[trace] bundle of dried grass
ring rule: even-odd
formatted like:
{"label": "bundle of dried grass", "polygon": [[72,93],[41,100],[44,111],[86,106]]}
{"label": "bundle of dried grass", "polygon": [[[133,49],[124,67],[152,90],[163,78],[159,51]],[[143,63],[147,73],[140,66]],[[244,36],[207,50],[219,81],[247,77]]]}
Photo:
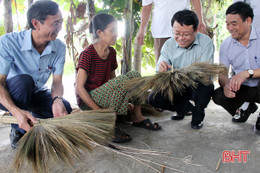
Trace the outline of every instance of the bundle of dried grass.
{"label": "bundle of dried grass", "polygon": [[25,134],[19,142],[19,147],[17,151],[14,163],[14,166],[17,172],[25,165],[28,163],[31,163],[33,167],[35,172],[48,172],[48,161],[64,162],[66,165],[71,166],[74,160],[80,159],[82,155],[81,150],[86,151],[91,151],[93,145],[91,141],[100,144],[104,144],[108,143],[111,139],[113,132],[115,120],[115,114],[110,110],[106,110],[104,111],[86,111],[73,113],[67,116],[42,120],[43,119],[39,120],[39,123],[34,125],[32,129]]}
{"label": "bundle of dried grass", "polygon": [[159,73],[153,76],[149,76],[137,78],[132,79],[126,82],[126,88],[129,92],[131,99],[141,99],[144,103],[149,94],[148,90],[152,90],[156,94],[161,93],[171,101],[175,100],[174,99],[174,94],[179,93],[183,93],[187,87],[192,87],[190,88],[196,89],[198,82],[203,83],[201,84],[207,85],[212,84],[211,78],[215,77],[218,74],[223,73],[227,73],[227,69],[225,65],[219,64],[211,64],[208,62],[201,62],[197,63],[194,63],[187,67],[178,69],[173,69],[172,71]]}

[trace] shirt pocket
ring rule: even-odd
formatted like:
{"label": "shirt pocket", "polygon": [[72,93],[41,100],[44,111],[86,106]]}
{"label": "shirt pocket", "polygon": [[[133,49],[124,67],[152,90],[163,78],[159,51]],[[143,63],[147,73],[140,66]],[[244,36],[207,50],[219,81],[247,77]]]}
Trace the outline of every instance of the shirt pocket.
{"label": "shirt pocket", "polygon": [[40,82],[43,84],[45,84],[49,78],[51,74],[52,72],[53,74],[54,68],[55,67],[47,66],[46,68],[38,72],[41,74],[39,74],[40,76]]}

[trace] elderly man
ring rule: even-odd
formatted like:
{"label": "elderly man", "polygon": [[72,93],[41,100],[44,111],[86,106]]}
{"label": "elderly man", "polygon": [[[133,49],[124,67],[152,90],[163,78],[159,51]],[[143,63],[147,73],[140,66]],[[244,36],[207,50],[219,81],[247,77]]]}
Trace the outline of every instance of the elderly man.
{"label": "elderly man", "polygon": [[[213,95],[213,99],[216,104],[221,105],[225,109],[233,116],[232,121],[235,122],[246,122],[250,114],[255,112],[257,109],[255,102],[260,103],[260,97],[259,93],[260,89],[259,83],[260,71],[260,55],[259,51],[260,47],[260,31],[254,28],[252,24],[254,16],[253,11],[249,4],[242,2],[236,2],[229,7],[226,11],[226,26],[231,35],[222,44],[220,48],[220,62],[231,68],[233,75],[229,80],[228,74],[219,76],[219,83],[221,87],[215,90]],[[234,116],[237,110],[245,101],[250,103],[246,110],[241,110],[240,116]],[[260,119],[259,116],[255,128],[256,130],[260,130]]]}
{"label": "elderly man", "polygon": [[[212,40],[207,36],[198,32],[198,27],[199,21],[197,15],[193,12],[189,10],[183,10],[176,13],[172,18],[171,23],[173,30],[174,37],[166,41],[162,48],[161,54],[159,60],[157,64],[157,71],[162,72],[168,71],[173,65],[173,68],[181,68],[186,67],[190,65],[195,62],[209,61],[213,62],[214,46]],[[187,88],[186,92],[182,94],[175,94],[173,103],[167,99],[160,93],[154,96],[153,92],[149,97],[149,103],[154,107],[168,110],[177,112],[177,115],[170,116],[172,120],[179,120],[183,119],[187,112],[191,110],[192,112],[192,116],[191,127],[194,129],[200,129],[203,125],[203,121],[205,114],[204,110],[207,106],[210,100],[211,94],[214,89],[213,85],[207,86],[202,85],[204,84],[199,83],[196,90],[190,89],[192,88]],[[192,105],[189,100],[194,100],[195,106]]]}
{"label": "elderly man", "polygon": [[[62,98],[63,94],[62,76],[65,59],[65,44],[56,38],[61,28],[63,19],[57,3],[50,1],[45,1],[37,1],[31,5],[27,13],[27,19],[31,29],[25,31],[6,34],[0,38],[0,108],[9,112],[18,120],[18,125],[12,124],[11,133],[10,132],[11,145],[13,148],[17,148],[17,143],[24,133],[32,128],[32,125],[37,122],[37,118],[48,118],[62,116],[71,112],[72,110],[69,103]],[[44,86],[51,74],[53,74],[53,78],[51,91]]]}

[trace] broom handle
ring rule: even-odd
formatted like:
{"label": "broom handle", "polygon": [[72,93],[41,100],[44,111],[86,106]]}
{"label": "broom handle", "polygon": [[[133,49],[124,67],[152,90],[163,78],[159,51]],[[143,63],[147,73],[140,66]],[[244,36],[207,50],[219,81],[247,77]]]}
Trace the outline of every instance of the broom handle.
{"label": "broom handle", "polygon": [[[17,119],[15,117],[8,115],[7,115],[3,114],[5,115],[0,115],[0,121],[1,123],[12,124],[18,124]],[[112,113],[114,112],[110,109],[104,109],[100,110],[94,110],[86,111],[90,113],[96,112],[94,113]],[[78,112],[80,111],[76,111],[74,112]]]}
{"label": "broom handle", "polygon": [[0,121],[1,123],[14,124],[18,124],[17,119],[15,117],[8,115],[0,115]]}

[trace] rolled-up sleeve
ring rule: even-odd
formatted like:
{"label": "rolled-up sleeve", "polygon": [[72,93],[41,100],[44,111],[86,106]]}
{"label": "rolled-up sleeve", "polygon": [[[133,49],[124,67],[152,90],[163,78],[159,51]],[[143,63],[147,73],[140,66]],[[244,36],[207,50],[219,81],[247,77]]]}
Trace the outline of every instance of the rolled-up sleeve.
{"label": "rolled-up sleeve", "polygon": [[153,0],[142,0],[142,6],[146,6],[152,4],[153,2]]}
{"label": "rolled-up sleeve", "polygon": [[13,60],[9,54],[8,51],[9,53],[8,47],[7,40],[6,36],[2,36],[0,39],[0,74],[4,74],[7,75],[9,73],[11,65],[13,61]]}

